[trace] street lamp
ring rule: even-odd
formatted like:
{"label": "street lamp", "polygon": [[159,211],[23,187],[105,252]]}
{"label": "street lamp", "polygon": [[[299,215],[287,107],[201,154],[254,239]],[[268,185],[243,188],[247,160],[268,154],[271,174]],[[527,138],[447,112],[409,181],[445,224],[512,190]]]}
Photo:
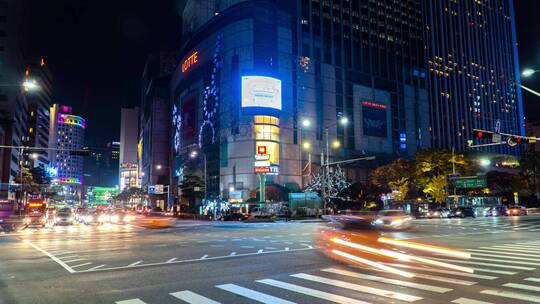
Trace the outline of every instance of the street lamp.
{"label": "street lamp", "polygon": [[161,170],[163,168],[162,165],[159,164],[154,167],[158,170]]}
{"label": "street lamp", "polygon": [[302,148],[305,150],[310,150],[311,148],[311,143],[307,141],[304,141],[302,144]]}
{"label": "street lamp", "polygon": [[36,153],[32,153],[31,155],[30,153],[30,158],[34,160],[36,160],[38,158],[38,154]]}
{"label": "street lamp", "polygon": [[22,85],[26,91],[35,91],[40,89],[40,87],[36,80],[34,79],[28,79],[24,81]]}
{"label": "street lamp", "polygon": [[535,70],[528,68],[527,68],[522,71],[522,76],[526,78],[530,77],[531,76],[540,70]]}
{"label": "street lamp", "polygon": [[332,147],[336,149],[340,148],[341,144],[339,140],[337,140],[337,139],[332,142]]}
{"label": "street lamp", "polygon": [[302,126],[306,128],[309,128],[311,125],[311,121],[308,119],[303,119],[302,122]]}

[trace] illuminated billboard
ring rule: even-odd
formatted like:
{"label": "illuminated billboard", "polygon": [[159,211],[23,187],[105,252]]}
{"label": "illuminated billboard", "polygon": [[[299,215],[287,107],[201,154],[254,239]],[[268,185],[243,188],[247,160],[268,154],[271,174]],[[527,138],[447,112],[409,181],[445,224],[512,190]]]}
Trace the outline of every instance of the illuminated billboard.
{"label": "illuminated billboard", "polygon": [[241,91],[242,95],[242,108],[247,109],[268,109],[282,111],[281,80],[272,77],[260,76],[242,76],[242,87]]}
{"label": "illuminated billboard", "polygon": [[376,103],[369,101],[361,101],[362,108],[363,126],[363,134],[367,136],[382,137],[387,137],[387,106],[384,104]]}

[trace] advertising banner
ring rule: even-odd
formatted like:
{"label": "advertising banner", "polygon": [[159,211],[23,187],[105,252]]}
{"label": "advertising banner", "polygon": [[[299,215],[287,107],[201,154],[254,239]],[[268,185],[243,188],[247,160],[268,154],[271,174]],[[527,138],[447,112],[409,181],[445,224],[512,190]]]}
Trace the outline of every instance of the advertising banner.
{"label": "advertising banner", "polygon": [[364,101],[360,104],[362,104],[363,130],[363,134],[367,136],[382,137],[387,137],[387,106],[383,104],[375,103],[368,101]]}
{"label": "advertising banner", "polygon": [[260,76],[242,76],[242,87],[241,91],[242,95],[242,108],[264,108],[281,111],[282,107],[281,84],[281,80],[272,77]]}

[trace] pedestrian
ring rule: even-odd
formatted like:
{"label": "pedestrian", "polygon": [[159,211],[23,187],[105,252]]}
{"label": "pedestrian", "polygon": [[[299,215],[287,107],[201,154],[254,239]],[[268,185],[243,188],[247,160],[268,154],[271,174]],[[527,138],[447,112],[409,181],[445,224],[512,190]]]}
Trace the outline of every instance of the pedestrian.
{"label": "pedestrian", "polygon": [[285,207],[285,219],[287,223],[290,219],[290,211],[288,207]]}

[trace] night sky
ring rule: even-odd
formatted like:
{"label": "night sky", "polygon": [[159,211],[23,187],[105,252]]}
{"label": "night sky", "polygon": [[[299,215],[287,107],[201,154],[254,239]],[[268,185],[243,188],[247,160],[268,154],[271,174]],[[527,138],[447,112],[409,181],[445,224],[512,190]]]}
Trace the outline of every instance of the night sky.
{"label": "night sky", "polygon": [[100,145],[112,140],[119,140],[120,118],[120,107],[140,105],[140,79],[147,55],[161,49],[177,49],[180,43],[181,21],[177,8],[180,1],[168,0],[24,0],[26,11],[24,19],[26,38],[29,52],[43,56],[52,71],[54,79],[53,98],[54,102],[73,106],[75,114],[83,116],[87,121],[87,144],[91,146]]}
{"label": "night sky", "polygon": [[[175,49],[180,45],[181,20],[178,12],[183,0],[25,0],[26,13],[23,20],[30,53],[43,56],[54,74],[54,102],[73,106],[76,114],[81,115],[87,119],[87,143],[92,146],[119,139],[120,107],[140,105],[140,79],[145,60],[148,54],[163,49]],[[522,67],[540,68],[540,19],[538,15],[540,0],[515,0],[516,7],[519,54]],[[525,115],[529,121],[540,120],[540,98],[524,91]],[[523,84],[540,91],[540,73],[531,78],[523,80]]]}

